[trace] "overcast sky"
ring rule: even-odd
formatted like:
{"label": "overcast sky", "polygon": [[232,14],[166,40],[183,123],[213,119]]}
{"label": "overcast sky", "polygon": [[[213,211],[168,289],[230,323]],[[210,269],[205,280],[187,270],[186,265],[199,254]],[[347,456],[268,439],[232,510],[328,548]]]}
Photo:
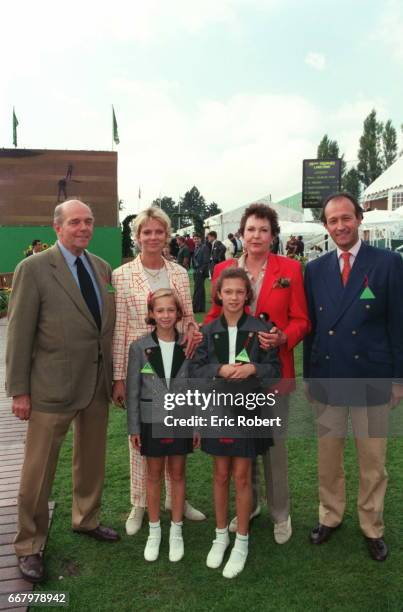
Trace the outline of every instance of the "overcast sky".
{"label": "overcast sky", "polygon": [[403,3],[398,1],[340,0],[336,3],[311,0],[122,0],[93,2],[72,0],[66,2],[13,0],[2,5],[0,35],[1,81],[0,112],[0,146],[12,146],[12,108],[14,104],[19,122],[19,146],[31,148],[111,149],[111,103],[115,106],[121,144],[117,148],[119,155],[119,194],[126,204],[125,215],[137,211],[139,185],[142,192],[141,206],[149,204],[156,197],[167,195],[176,199],[195,184],[209,202],[215,200],[225,211],[271,193],[275,201],[300,190],[302,158],[315,157],[317,145],[324,133],[338,140],[347,160],[355,160],[364,117],[375,107],[381,120],[391,118],[397,129],[403,121]]}

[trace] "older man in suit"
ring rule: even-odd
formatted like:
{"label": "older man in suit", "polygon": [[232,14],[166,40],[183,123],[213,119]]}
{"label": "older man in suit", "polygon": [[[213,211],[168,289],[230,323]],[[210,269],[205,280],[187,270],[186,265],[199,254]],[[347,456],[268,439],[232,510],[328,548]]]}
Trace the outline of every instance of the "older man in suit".
{"label": "older man in suit", "polygon": [[374,560],[382,561],[386,559],[388,551],[384,538],[383,505],[387,482],[385,463],[389,409],[403,398],[403,261],[400,255],[367,245],[359,239],[358,229],[363,217],[361,208],[350,194],[338,193],[326,199],[323,206],[322,220],[337,249],[309,263],[305,275],[305,285],[312,328],[304,343],[304,374],[308,384],[308,396],[315,401],[318,417],[319,524],[311,531],[311,543],[319,544],[325,543],[341,524],[346,504],[343,462],[343,454],[349,414],[351,419],[359,465],[358,515],[361,529],[366,539],[370,555]]}
{"label": "older man in suit", "polygon": [[48,532],[48,502],[61,445],[70,425],[74,421],[73,489],[72,530],[110,543],[120,538],[116,532],[99,524],[99,517],[104,476],[108,402],[111,392],[112,375],[111,346],[115,315],[110,265],[85,250],[93,234],[94,219],[90,208],[80,201],[71,200],[57,206],[54,215],[54,227],[58,240],[53,247],[20,263],[16,268],[10,302],[6,358],[7,395],[12,396],[12,412],[20,419],[29,420],[18,500],[18,527],[14,545],[23,577],[32,582],[40,582],[45,575],[41,553]]}

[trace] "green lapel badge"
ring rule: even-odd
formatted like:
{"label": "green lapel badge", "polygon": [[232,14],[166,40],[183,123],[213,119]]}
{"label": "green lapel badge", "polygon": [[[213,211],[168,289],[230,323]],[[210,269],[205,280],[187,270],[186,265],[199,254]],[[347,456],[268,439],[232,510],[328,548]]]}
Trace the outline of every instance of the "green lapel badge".
{"label": "green lapel badge", "polygon": [[361,294],[360,297],[361,300],[366,299],[375,299],[375,296],[371,289],[369,287],[365,287],[365,288]]}
{"label": "green lapel badge", "polygon": [[239,361],[245,363],[250,363],[249,355],[248,354],[245,348],[243,348],[236,358],[236,361]]}
{"label": "green lapel badge", "polygon": [[374,294],[370,288],[368,282],[368,277],[366,276],[365,275],[364,284],[365,287],[360,296],[360,300],[376,299]]}
{"label": "green lapel badge", "polygon": [[116,289],[114,288],[112,284],[108,283],[106,286],[106,289],[108,293],[112,293],[112,294],[116,293]]}
{"label": "green lapel badge", "polygon": [[143,374],[155,374],[155,372],[153,368],[149,362],[147,362],[143,367],[140,372]]}

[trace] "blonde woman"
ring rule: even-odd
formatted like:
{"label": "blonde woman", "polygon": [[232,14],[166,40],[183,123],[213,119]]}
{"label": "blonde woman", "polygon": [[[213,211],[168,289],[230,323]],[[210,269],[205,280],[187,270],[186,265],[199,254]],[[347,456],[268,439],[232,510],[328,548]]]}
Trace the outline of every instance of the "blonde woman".
{"label": "blonde woman", "polygon": [[[113,273],[113,285],[115,289],[116,307],[116,323],[113,341],[113,359],[114,373],[113,401],[122,405],[126,396],[125,384],[130,344],[152,331],[152,326],[146,323],[148,299],[150,293],[162,288],[172,288],[178,296],[183,306],[183,317],[179,325],[179,331],[185,334],[186,353],[190,354],[202,337],[193,316],[192,302],[187,271],[179,265],[163,258],[163,250],[170,240],[171,228],[169,217],[158,207],[149,207],[141,212],[134,221],[133,234],[141,253],[132,261],[116,269]],[[132,507],[126,522],[126,533],[133,536],[141,527],[146,506],[146,461],[129,443],[130,457],[131,502]],[[204,520],[205,516],[185,501],[184,516],[191,520]],[[170,482],[166,474],[166,510],[171,508]]]}

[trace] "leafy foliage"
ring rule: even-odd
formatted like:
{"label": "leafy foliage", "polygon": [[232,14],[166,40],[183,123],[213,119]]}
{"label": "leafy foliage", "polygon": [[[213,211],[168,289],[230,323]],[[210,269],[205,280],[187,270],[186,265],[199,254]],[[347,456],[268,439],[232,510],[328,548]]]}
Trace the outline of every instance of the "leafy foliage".
{"label": "leafy foliage", "polygon": [[362,182],[366,186],[370,185],[383,171],[382,148],[382,142],[383,124],[377,120],[376,111],[374,108],[364,121],[363,133],[360,139],[358,155],[359,162],[357,168]]}
{"label": "leafy foliage", "polygon": [[346,172],[342,178],[342,190],[347,192],[354,196],[358,200],[360,196],[361,188],[360,176],[358,171],[354,166],[347,172]]}
{"label": "leafy foliage", "polygon": [[196,232],[203,233],[204,221],[207,218],[221,212],[221,210],[215,202],[206,205],[206,200],[195,185],[180,198],[179,204],[170,197],[166,196],[153,200],[152,205],[160,207],[170,217],[173,231],[176,232],[180,227],[184,227],[193,224]]}
{"label": "leafy foliage", "polygon": [[386,169],[396,161],[398,153],[397,139],[397,135],[396,131],[390,119],[385,124],[383,129],[382,136],[383,158],[383,164],[384,170]]}
{"label": "leafy foliage", "polygon": [[131,257],[133,254],[132,248],[133,250],[134,245],[133,241],[131,237],[131,222],[135,219],[136,215],[132,214],[127,216],[123,221],[121,225],[122,227],[122,257],[125,258]]}

